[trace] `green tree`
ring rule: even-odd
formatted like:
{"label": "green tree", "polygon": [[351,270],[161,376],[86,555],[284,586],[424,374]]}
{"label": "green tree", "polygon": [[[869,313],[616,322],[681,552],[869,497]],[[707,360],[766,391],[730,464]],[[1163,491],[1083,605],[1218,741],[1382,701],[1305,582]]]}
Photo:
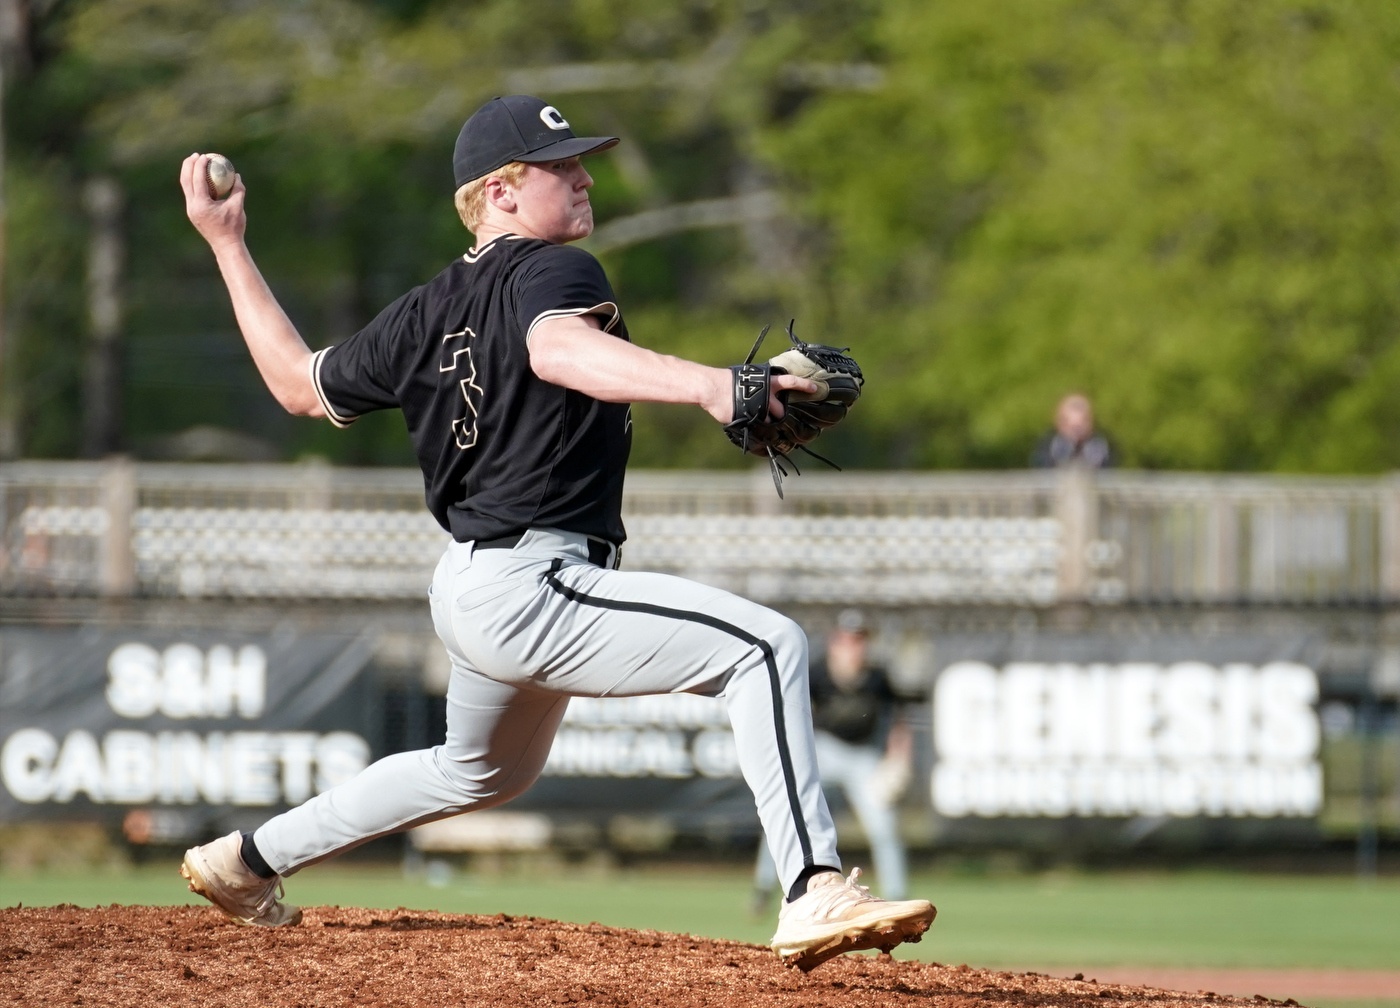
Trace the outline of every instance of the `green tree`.
{"label": "green tree", "polygon": [[[290,6],[270,0],[228,7],[181,0],[91,0],[75,4],[65,24],[66,58],[80,67],[98,96],[82,113],[83,135],[94,153],[125,175],[134,211],[130,364],[132,442],[212,417],[272,439],[288,451],[321,450],[343,461],[409,461],[401,425],[389,418],[359,425],[346,435],[277,415],[242,356],[206,252],[183,221],[167,176],[187,151],[217,149],[233,157],[251,186],[251,243],[278,293],[314,346],[342,338],[410,284],[424,281],[464,248],[468,239],[451,213],[448,156],[461,119],[492,93],[531,89],[560,101],[579,130],[621,132],[629,141],[616,157],[594,159],[595,203],[601,221],[691,201],[723,199],[763,184],[757,138],[790,92],[845,85],[840,66],[863,51],[858,26],[866,9],[832,2],[765,5],[540,0],[396,5],[323,0]],[[796,245],[786,240],[779,271],[732,233],[665,233],[642,248],[605,252],[638,338],[660,348],[701,343],[718,362],[740,354],[762,318],[776,318],[791,295]],[[655,463],[696,464],[653,425],[644,425],[637,455]],[[706,443],[705,459],[742,464],[711,426],[686,428],[686,443]],[[695,424],[662,409],[662,424]]]}
{"label": "green tree", "polygon": [[[184,153],[215,149],[233,157],[252,187],[250,243],[283,301],[314,346],[345,337],[405,288],[428,278],[468,242],[451,212],[447,157],[460,120],[490,94],[531,90],[562,106],[579,129],[625,135],[615,154],[592,159],[601,251],[640,343],[718,364],[737,359],[761,324],[797,315],[800,335],[850,346],[869,371],[868,395],[825,445],[843,463],[868,466],[1021,466],[1060,393],[1087,391],[1130,465],[1216,469],[1376,470],[1398,465],[1400,269],[1396,251],[1400,12],[1378,0],[1009,0],[985,6],[909,0],[742,2],[735,0],[316,0],[203,5],[190,0],[70,0],[48,10],[33,74],[7,97],[13,151],[10,293],[31,395],[23,414],[30,452],[74,451],[83,236],[77,189],[91,173],[116,173],[129,191],[128,439],[132,446],[204,421],[239,428],[274,442],[287,458],[311,450],[347,463],[408,462],[402,423],[387,415],[342,432],[280,414],[249,366],[208,253],[184,221],[171,174]],[[646,465],[745,465],[696,410],[639,408],[635,460]]]}
{"label": "green tree", "polygon": [[1212,469],[1373,470],[1400,464],[1400,401],[1392,391],[1400,374],[1400,263],[1396,240],[1400,143],[1390,125],[1400,113],[1395,67],[1400,48],[1400,9],[1377,1],[1189,0],[1171,4],[1069,0],[1012,0],[996,5],[929,4],[890,0],[879,27],[893,86],[876,96],[822,98],[772,139],[772,158],[787,169],[833,244],[826,268],[835,328],[879,340],[867,417],[898,461],[935,465],[1020,464],[1060,393],[1088,391],[1131,464]]}

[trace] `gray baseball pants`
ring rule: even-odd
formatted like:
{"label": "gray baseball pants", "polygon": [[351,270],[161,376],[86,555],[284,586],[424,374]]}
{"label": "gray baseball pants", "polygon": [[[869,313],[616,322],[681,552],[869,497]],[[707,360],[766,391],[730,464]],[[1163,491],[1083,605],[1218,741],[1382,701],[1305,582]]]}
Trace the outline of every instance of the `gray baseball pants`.
{"label": "gray baseball pants", "polygon": [[[866,834],[881,895],[890,900],[907,899],[907,857],[899,832],[897,807],[870,785],[876,780],[884,753],[882,747],[848,743],[823,730],[815,732],[815,747],[824,785],[840,785]],[[760,842],[755,868],[754,884],[757,890],[767,892],[779,881],[776,866],[766,844]]]}
{"label": "gray baseball pants", "polygon": [[452,660],[445,745],[380,759],[354,778],[262,824],[253,840],[269,866],[284,876],[372,839],[446,817],[502,804],[526,790],[541,773],[570,696],[604,697],[686,692],[725,698],[742,774],[754,794],[761,823],[784,886],[789,888],[807,865],[839,866],[835,831],[822,791],[815,755],[807,680],[808,644],[802,628],[783,615],[724,591],[667,575],[609,570],[589,563],[586,536],[535,528],[513,549],[476,550],[472,543],[452,543],[438,564],[430,594],[434,625]]}

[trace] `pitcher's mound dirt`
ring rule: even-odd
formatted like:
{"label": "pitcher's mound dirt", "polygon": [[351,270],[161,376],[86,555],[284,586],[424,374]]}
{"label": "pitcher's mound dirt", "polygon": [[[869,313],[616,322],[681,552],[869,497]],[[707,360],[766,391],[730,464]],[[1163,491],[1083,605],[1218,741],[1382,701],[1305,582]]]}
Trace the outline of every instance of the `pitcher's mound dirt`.
{"label": "pitcher's mound dirt", "polygon": [[212,910],[200,907],[114,907],[91,909],[68,906],[0,910],[0,1001],[28,1005],[173,1005],[207,1008],[346,1006],[423,1008],[557,1004],[719,1006],[937,1005],[941,1008],[992,1008],[1010,1006],[1197,1008],[1258,1003],[1233,998],[1006,973],[854,955],[835,959],[807,975],[782,967],[765,947],[736,942],[536,919],[325,907],[307,908],[302,926],[273,930],[231,926]]}

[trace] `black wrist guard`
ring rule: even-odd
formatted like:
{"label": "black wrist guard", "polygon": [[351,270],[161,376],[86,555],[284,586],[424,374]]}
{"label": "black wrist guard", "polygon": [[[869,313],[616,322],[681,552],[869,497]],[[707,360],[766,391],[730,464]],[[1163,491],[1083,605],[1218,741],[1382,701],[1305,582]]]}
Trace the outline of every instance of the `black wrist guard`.
{"label": "black wrist guard", "polygon": [[[768,364],[746,363],[730,367],[733,392],[733,416],[731,421],[724,429],[730,440],[746,452],[754,451],[758,446],[753,443],[751,432],[754,425],[769,421],[769,400],[772,369]],[[767,454],[760,449],[756,454]]]}

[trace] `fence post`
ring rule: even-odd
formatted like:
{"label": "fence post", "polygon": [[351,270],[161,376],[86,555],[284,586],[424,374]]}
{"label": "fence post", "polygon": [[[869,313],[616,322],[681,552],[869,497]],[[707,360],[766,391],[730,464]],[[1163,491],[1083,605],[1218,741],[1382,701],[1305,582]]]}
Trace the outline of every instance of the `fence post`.
{"label": "fence post", "polygon": [[1207,595],[1214,600],[1227,600],[1240,594],[1238,555],[1239,547],[1239,521],[1235,502],[1222,485],[1217,484],[1207,504],[1205,575],[1205,587]]}
{"label": "fence post", "polygon": [[104,464],[100,482],[100,501],[106,515],[106,525],[101,537],[99,549],[99,588],[104,596],[121,597],[134,595],[136,588],[136,569],[133,545],[133,519],[137,504],[137,489],[134,464],[126,456],[111,456]]}
{"label": "fence post", "polygon": [[325,458],[313,455],[307,457],[301,462],[297,488],[290,495],[286,506],[303,511],[323,511],[330,510],[332,506],[335,474],[332,465]]}
{"label": "fence post", "polygon": [[1060,526],[1062,549],[1059,562],[1059,585],[1058,596],[1061,601],[1078,601],[1086,598],[1089,590],[1088,548],[1097,531],[1097,499],[1094,470],[1080,464],[1068,464],[1056,470],[1055,514]]}
{"label": "fence post", "polygon": [[1391,473],[1383,484],[1380,512],[1379,575],[1378,595],[1387,600],[1400,600],[1400,473]]}

